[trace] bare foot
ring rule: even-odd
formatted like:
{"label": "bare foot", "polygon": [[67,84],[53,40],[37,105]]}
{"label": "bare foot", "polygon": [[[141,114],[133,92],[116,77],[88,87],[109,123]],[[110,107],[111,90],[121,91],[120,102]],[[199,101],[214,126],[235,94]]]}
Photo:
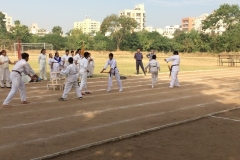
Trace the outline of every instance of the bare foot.
{"label": "bare foot", "polygon": [[2,105],[2,108],[11,108],[13,106],[9,105]]}
{"label": "bare foot", "polygon": [[27,101],[22,101],[21,104],[29,104],[29,102]]}

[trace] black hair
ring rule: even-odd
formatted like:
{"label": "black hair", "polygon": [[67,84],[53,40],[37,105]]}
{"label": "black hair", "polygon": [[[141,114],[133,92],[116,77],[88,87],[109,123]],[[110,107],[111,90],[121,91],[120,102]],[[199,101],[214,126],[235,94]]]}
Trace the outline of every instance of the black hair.
{"label": "black hair", "polygon": [[25,59],[29,57],[29,54],[27,53],[22,53],[21,55],[22,59]]}
{"label": "black hair", "polygon": [[173,53],[174,55],[178,55],[178,51],[174,51]]}
{"label": "black hair", "polygon": [[154,55],[153,54],[152,59],[156,59],[156,55]]}
{"label": "black hair", "polygon": [[69,52],[69,50],[64,51],[67,52]]}
{"label": "black hair", "polygon": [[109,57],[113,57],[113,53],[111,53],[110,52]]}
{"label": "black hair", "polygon": [[71,49],[71,53],[74,53],[73,49],[72,51]]}
{"label": "black hair", "polygon": [[59,52],[55,52],[55,57],[58,53]]}
{"label": "black hair", "polygon": [[77,52],[81,51],[81,49],[77,49],[76,53],[79,53]]}
{"label": "black hair", "polygon": [[0,52],[0,55],[2,55],[2,52]]}
{"label": "black hair", "polygon": [[49,53],[49,58],[50,56],[51,55],[53,54],[51,53]]}
{"label": "black hair", "polygon": [[84,52],[84,57],[86,58],[89,54],[89,52]]}
{"label": "black hair", "polygon": [[68,61],[71,65],[73,62],[73,58],[71,57],[69,57]]}
{"label": "black hair", "polygon": [[42,54],[44,50],[45,50],[47,49],[42,49],[41,52]]}

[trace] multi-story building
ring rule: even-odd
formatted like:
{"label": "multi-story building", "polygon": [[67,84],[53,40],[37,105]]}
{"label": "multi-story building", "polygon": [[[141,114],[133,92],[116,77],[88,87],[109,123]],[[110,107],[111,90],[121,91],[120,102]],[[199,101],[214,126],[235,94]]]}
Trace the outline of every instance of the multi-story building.
{"label": "multi-story building", "polygon": [[204,19],[205,21],[206,19],[209,15],[208,14],[204,14],[196,18],[195,19],[194,25],[195,23],[194,29],[197,31],[202,32],[203,23]]}
{"label": "multi-story building", "polygon": [[175,31],[179,29],[179,30],[183,30],[182,29],[180,25],[174,25],[172,26],[166,26],[163,31],[163,36],[170,38],[173,38],[174,36]]}
{"label": "multi-story building", "polygon": [[7,13],[3,13],[5,16],[5,22],[7,31],[10,31],[11,27],[13,27],[13,22],[12,17],[8,16]]}
{"label": "multi-story building", "polygon": [[194,29],[195,25],[195,19],[197,18],[183,18],[182,21],[182,30],[185,31],[192,31],[190,30]]}
{"label": "multi-story building", "polygon": [[134,19],[138,22],[138,27],[133,31],[142,31],[145,27],[146,19],[146,15],[145,15],[146,13],[144,9],[144,4],[139,4],[135,6],[134,10],[126,9],[119,12],[119,16],[120,16],[124,15],[130,17]]}
{"label": "multi-story building", "polygon": [[163,29],[161,28],[153,28],[152,26],[148,26],[144,28],[146,29],[144,30],[147,30],[149,32],[154,32],[155,31],[162,35],[163,33]]}
{"label": "multi-story building", "polygon": [[83,33],[87,34],[91,33],[95,33],[99,31],[100,31],[100,22],[94,21],[87,17],[86,18],[84,21],[78,22],[74,22],[74,29],[80,29],[84,32]]}
{"label": "multi-story building", "polygon": [[44,36],[45,35],[50,33],[46,30],[47,29],[39,28],[37,23],[32,23],[29,29],[30,31],[30,33],[40,36]]}

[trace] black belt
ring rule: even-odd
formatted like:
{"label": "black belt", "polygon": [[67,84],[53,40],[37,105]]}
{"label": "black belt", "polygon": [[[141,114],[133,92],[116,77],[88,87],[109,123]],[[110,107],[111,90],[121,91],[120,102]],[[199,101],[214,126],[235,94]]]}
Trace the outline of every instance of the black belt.
{"label": "black belt", "polygon": [[143,61],[141,60],[136,60],[139,61]]}
{"label": "black belt", "polygon": [[[115,69],[118,67],[115,67],[114,70],[113,74],[115,77]],[[111,71],[110,73],[110,78],[111,76]]]}
{"label": "black belt", "polygon": [[22,76],[20,72],[16,70],[11,70],[14,72],[20,73],[18,74],[21,76]]}
{"label": "black belt", "polygon": [[175,66],[179,66],[179,64],[175,64],[177,65],[172,65],[169,69],[170,72],[169,77],[171,76],[172,68]]}

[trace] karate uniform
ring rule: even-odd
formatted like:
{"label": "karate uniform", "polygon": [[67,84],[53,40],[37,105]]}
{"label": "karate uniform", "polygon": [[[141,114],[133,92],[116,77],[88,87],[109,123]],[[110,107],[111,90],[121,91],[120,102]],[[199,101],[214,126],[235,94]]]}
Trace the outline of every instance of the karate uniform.
{"label": "karate uniform", "polygon": [[[61,58],[59,57],[54,57],[52,60],[52,68],[51,72],[60,72],[61,60]],[[60,75],[55,74],[51,74],[52,78],[55,79]]]}
{"label": "karate uniform", "polygon": [[70,55],[66,55],[66,54],[62,56],[62,63],[65,63],[63,65],[63,69],[67,69],[66,68],[69,64],[68,59],[73,56]]}
{"label": "karate uniform", "polygon": [[90,57],[89,56],[88,60],[92,59],[93,60],[89,62],[89,68],[88,77],[91,77],[93,75],[94,69],[94,60]]}
{"label": "karate uniform", "polygon": [[105,71],[108,66],[109,65],[112,70],[110,74],[109,73],[108,86],[108,90],[106,91],[110,91],[112,86],[113,86],[112,83],[112,76],[115,76],[118,84],[119,90],[120,91],[122,91],[122,83],[120,78],[119,71],[117,67],[117,63],[115,59],[110,60],[110,58],[106,63],[103,69],[104,69]]}
{"label": "karate uniform", "polygon": [[50,77],[52,80],[52,76],[51,72],[53,72],[53,58],[49,58],[48,63],[48,64],[50,68]]}
{"label": "karate uniform", "polygon": [[41,53],[38,58],[38,62],[40,69],[39,79],[40,78],[46,80],[47,80],[46,71],[47,70],[46,63],[46,54],[43,54]]}
{"label": "karate uniform", "polygon": [[167,58],[166,61],[168,62],[172,61],[172,65],[171,69],[172,67],[171,76],[171,80],[169,88],[172,88],[176,86],[176,87],[180,87],[179,81],[178,78],[179,67],[180,63],[180,59],[179,55],[174,55],[174,56]]}
{"label": "karate uniform", "polygon": [[81,78],[80,73],[80,63],[82,58],[81,55],[77,54],[73,57],[74,61],[74,62],[77,66],[78,70],[78,75],[77,73],[78,78]]}
{"label": "karate uniform", "polygon": [[81,91],[79,89],[77,78],[77,72],[78,74],[77,67],[75,64],[71,64],[67,66],[66,69],[61,71],[60,74],[67,75],[67,79],[64,87],[64,92],[62,96],[63,99],[66,99],[68,94],[72,88],[75,88],[76,95],[79,97],[77,98],[82,97]]}
{"label": "karate uniform", "polygon": [[80,63],[80,71],[81,79],[80,90],[81,92],[84,87],[86,93],[87,91],[88,93],[87,84],[87,79],[88,71],[87,73],[89,64],[88,61],[88,59],[84,58],[83,58]]}
{"label": "karate uniform", "polygon": [[9,64],[9,60],[8,56],[5,56],[1,55],[0,58],[0,62],[3,63],[4,61],[4,64],[0,65],[0,87],[2,87],[3,89],[4,85],[4,81],[6,82],[6,86],[9,87],[11,87],[10,83],[10,79]]}
{"label": "karate uniform", "polygon": [[26,92],[25,85],[22,80],[21,73],[22,75],[22,71],[25,75],[31,75],[31,76],[35,75],[35,73],[25,59],[21,59],[23,60],[18,61],[14,66],[11,73],[10,74],[10,79],[12,82],[12,87],[10,92],[7,97],[3,103],[3,105],[8,105],[18,90],[19,90],[20,94],[21,101],[26,101]]}
{"label": "karate uniform", "polygon": [[146,71],[149,66],[150,68],[150,72],[152,76],[152,88],[153,88],[155,83],[158,81],[158,71],[160,70],[160,66],[159,62],[154,59],[152,59],[147,65],[145,68]]}

